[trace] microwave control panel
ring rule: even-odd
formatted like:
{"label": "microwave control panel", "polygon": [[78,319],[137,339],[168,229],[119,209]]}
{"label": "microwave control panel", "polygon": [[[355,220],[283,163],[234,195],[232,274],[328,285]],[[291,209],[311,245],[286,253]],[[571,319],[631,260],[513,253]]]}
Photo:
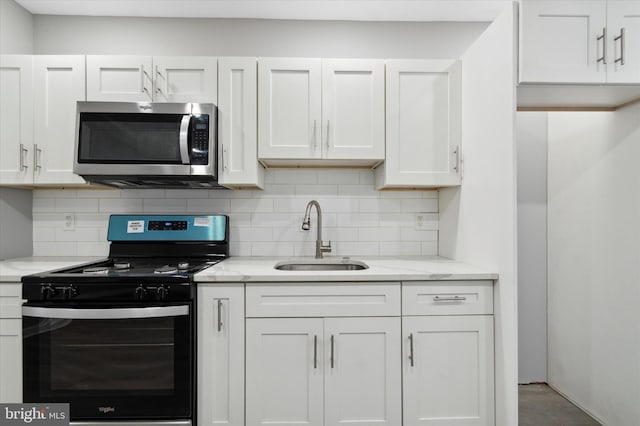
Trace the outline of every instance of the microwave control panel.
{"label": "microwave control panel", "polygon": [[190,132],[191,150],[190,159],[192,165],[207,165],[209,161],[209,116],[205,114],[201,115],[192,115],[190,123]]}

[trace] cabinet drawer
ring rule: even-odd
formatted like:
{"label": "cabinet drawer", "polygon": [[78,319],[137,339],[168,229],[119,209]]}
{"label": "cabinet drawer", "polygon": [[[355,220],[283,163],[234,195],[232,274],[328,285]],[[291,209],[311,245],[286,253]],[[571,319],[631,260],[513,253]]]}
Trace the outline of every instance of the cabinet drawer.
{"label": "cabinet drawer", "polygon": [[493,314],[493,281],[450,281],[448,282],[406,282],[402,284],[402,315],[470,315]]}
{"label": "cabinet drawer", "polygon": [[246,311],[247,317],[320,317],[343,316],[400,316],[400,283],[326,283],[308,282],[306,283],[269,284],[247,284],[246,291]]}
{"label": "cabinet drawer", "polygon": [[18,319],[22,317],[21,312],[22,305],[21,290],[21,284],[6,284],[0,283],[0,318],[11,318]]}

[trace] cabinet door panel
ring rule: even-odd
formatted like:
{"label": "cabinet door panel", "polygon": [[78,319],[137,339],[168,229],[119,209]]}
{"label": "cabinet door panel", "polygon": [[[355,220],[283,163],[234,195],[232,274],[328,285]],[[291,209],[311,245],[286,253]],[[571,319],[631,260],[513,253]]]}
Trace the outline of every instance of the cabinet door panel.
{"label": "cabinet door panel", "polygon": [[384,159],[384,60],[367,60],[325,59],[322,63],[322,109],[323,127],[322,131],[324,158],[331,159]]}
{"label": "cabinet door panel", "polygon": [[322,319],[314,318],[308,319],[246,319],[247,344],[246,353],[246,367],[247,383],[246,400],[247,426],[264,425],[281,426],[300,425],[323,426],[323,384],[322,349],[323,324]]}
{"label": "cabinet door panel", "polygon": [[[611,54],[608,59],[607,83],[640,84],[640,2],[636,1],[611,1],[607,3],[607,15],[608,41]],[[620,38],[622,31],[624,31],[624,35]]]}
{"label": "cabinet door panel", "polygon": [[217,59],[212,57],[153,57],[154,85],[154,102],[188,102],[217,103]]}
{"label": "cabinet door panel", "polygon": [[51,184],[85,184],[84,180],[73,173],[73,164],[75,144],[76,114],[77,102],[85,100],[85,65],[84,56],[78,55],[35,56],[34,76],[35,100],[34,170],[34,183]]}
{"label": "cabinet door panel", "polygon": [[460,105],[461,66],[459,61],[431,61],[396,60],[387,62],[386,156],[385,163],[376,169],[376,184],[377,188],[390,187],[431,187],[459,185],[461,181],[459,172],[460,156],[460,130],[461,126]]}
{"label": "cabinet door panel", "polygon": [[260,58],[258,68],[258,122],[259,158],[270,159],[289,159],[293,158],[304,159],[320,158],[321,154],[321,59],[302,59]]}
{"label": "cabinet door panel", "polygon": [[86,59],[87,69],[87,101],[151,102],[153,98],[152,60],[150,56],[138,56],[88,55]]}
{"label": "cabinet door panel", "polygon": [[0,318],[0,403],[22,403],[22,319],[7,319]]}
{"label": "cabinet door panel", "polygon": [[395,426],[401,424],[401,363],[398,345],[400,337],[400,318],[325,318],[325,420],[325,426],[332,426],[349,424],[366,426],[381,425]]}
{"label": "cabinet door panel", "polygon": [[209,425],[244,426],[244,287],[240,285],[221,285],[209,286],[202,284],[198,288],[198,424]]}
{"label": "cabinet door panel", "polygon": [[219,91],[218,118],[219,128],[220,164],[219,183],[228,187],[264,187],[264,169],[257,161],[257,65],[256,58],[220,58],[218,79]]}
{"label": "cabinet door panel", "polygon": [[522,6],[522,34],[521,38],[522,46],[520,57],[521,82],[592,83],[604,83],[606,79],[606,65],[597,59],[603,55],[604,40],[598,40],[606,25],[606,1],[527,1]]}
{"label": "cabinet door panel", "polygon": [[33,141],[33,57],[29,55],[1,55],[0,61],[0,184],[31,184],[33,179],[32,147]]}
{"label": "cabinet door panel", "polygon": [[435,426],[494,426],[493,345],[493,316],[478,316],[408,317],[403,318],[403,330],[404,426],[424,425]]}

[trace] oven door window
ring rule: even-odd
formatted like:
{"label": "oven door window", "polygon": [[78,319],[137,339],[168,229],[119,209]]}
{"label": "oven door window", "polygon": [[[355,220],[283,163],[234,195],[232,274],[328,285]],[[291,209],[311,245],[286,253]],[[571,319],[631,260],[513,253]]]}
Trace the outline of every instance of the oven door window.
{"label": "oven door window", "polygon": [[24,356],[24,390],[25,402],[70,402],[72,419],[97,418],[190,418],[192,383],[192,340],[190,315],[150,316],[170,307],[156,307],[156,312],[148,314],[149,308],[101,309],[46,309],[36,313],[25,311],[23,322]]}
{"label": "oven door window", "polygon": [[[181,143],[186,144],[186,135],[182,135],[181,142],[181,130],[184,134],[183,114],[142,114],[120,113],[80,113],[80,118],[78,163],[113,164],[182,164]],[[186,153],[187,146],[183,147]]]}

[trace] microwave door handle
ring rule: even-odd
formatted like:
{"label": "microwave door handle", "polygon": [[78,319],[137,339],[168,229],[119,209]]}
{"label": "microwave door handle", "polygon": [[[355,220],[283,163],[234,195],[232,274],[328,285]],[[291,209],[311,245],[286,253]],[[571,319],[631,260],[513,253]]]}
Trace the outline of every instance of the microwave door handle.
{"label": "microwave door handle", "polygon": [[189,305],[181,305],[179,306],[153,307],[141,308],[117,308],[103,309],[61,308],[48,308],[29,306],[23,306],[22,310],[23,316],[28,317],[58,319],[121,319],[154,318],[184,316],[189,314]]}
{"label": "microwave door handle", "polygon": [[189,115],[183,115],[181,122],[180,129],[179,139],[181,160],[182,164],[190,164],[189,152],[188,141],[188,133],[191,116]]}

